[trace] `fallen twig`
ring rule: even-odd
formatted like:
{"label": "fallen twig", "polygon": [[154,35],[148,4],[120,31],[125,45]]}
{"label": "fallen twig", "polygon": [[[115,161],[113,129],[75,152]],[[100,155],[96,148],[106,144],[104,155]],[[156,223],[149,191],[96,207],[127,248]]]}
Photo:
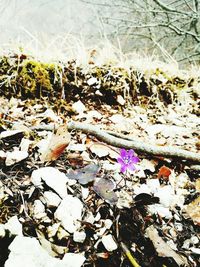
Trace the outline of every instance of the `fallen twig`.
{"label": "fallen twig", "polygon": [[133,149],[137,152],[140,152],[157,156],[162,156],[172,158],[179,158],[183,160],[187,160],[195,162],[200,163],[200,154],[182,149],[177,148],[169,146],[161,147],[162,146],[152,145],[136,140],[130,140],[124,139],[114,136],[114,132],[112,136],[110,131],[108,134],[106,131],[102,130],[96,126],[87,124],[79,122],[75,122],[73,121],[68,123],[68,129],[71,130],[79,130],[85,133],[93,135],[102,141],[106,142],[106,143],[116,147],[121,147],[129,149]]}
{"label": "fallen twig", "polygon": [[[141,141],[137,140],[133,140],[126,136],[109,131],[105,131],[96,126],[87,124],[83,122],[76,122],[72,121],[67,123],[69,130],[78,130],[83,132],[87,134],[90,134],[96,137],[102,141],[113,146],[123,148],[129,149],[133,149],[137,152],[140,152],[156,156],[161,156],[169,158],[176,158],[193,162],[200,163],[200,154],[182,149],[169,146],[162,147],[157,145],[151,145]],[[34,130],[53,130],[54,128],[48,125],[39,125],[30,129]]]}

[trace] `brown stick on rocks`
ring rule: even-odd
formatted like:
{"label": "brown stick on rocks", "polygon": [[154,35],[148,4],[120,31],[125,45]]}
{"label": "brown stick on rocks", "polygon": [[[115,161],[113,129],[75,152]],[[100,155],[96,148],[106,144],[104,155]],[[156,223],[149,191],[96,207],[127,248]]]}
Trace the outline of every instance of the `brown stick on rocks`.
{"label": "brown stick on rocks", "polygon": [[169,146],[161,147],[156,145],[152,145],[139,141],[135,140],[120,138],[113,135],[109,132],[109,133],[103,130],[102,130],[96,126],[83,123],[84,122],[78,122],[70,121],[72,122],[68,122],[68,129],[71,130],[79,130],[87,134],[90,134],[98,138],[98,139],[111,145],[117,147],[129,149],[133,149],[137,152],[140,152],[153,155],[156,156],[160,156],[172,158],[178,158],[183,160],[187,160],[195,162],[200,163],[200,153],[191,152],[186,150],[173,147]]}

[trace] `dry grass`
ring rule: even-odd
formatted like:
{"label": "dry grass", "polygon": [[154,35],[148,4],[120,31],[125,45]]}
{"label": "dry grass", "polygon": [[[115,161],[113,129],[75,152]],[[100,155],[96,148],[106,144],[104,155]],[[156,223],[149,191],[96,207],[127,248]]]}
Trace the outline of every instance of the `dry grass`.
{"label": "dry grass", "polygon": [[[126,69],[128,73],[130,73],[130,69],[138,71],[141,75],[145,75],[147,79],[150,79],[157,69],[163,72],[167,77],[177,77],[184,80],[194,79],[193,88],[189,87],[189,91],[194,90],[200,96],[200,85],[199,81],[200,71],[200,66],[191,65],[189,68],[184,70],[180,69],[178,64],[161,46],[160,49],[165,57],[165,62],[160,61],[156,55],[151,55],[151,56],[144,54],[142,55],[135,52],[126,54],[122,50],[119,42],[117,47],[111,44],[109,40],[105,39],[93,46],[86,46],[84,39],[75,37],[71,34],[67,34],[64,36],[55,36],[50,39],[50,38],[44,35],[39,38],[24,28],[26,42],[18,41],[12,42],[1,47],[0,51],[0,55],[7,55],[11,53],[23,54],[32,56],[36,60],[47,63],[58,63],[62,67],[69,61],[75,60],[77,66],[81,66],[82,70],[86,73],[91,67],[98,66],[100,67],[106,65],[107,67],[120,67]],[[179,92],[180,101],[187,102],[187,88],[183,88],[186,89]]]}

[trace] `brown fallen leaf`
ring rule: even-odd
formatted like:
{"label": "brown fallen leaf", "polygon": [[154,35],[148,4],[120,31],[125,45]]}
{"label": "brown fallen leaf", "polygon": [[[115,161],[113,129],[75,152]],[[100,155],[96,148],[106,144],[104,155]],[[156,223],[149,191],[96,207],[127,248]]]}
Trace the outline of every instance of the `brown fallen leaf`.
{"label": "brown fallen leaf", "polygon": [[79,167],[83,166],[83,157],[79,154],[81,153],[69,153],[67,156],[67,160],[68,160],[71,167]]}
{"label": "brown fallen leaf", "polygon": [[193,220],[194,224],[199,225],[200,227],[200,196],[198,197],[189,204],[185,206],[184,205],[184,209],[188,216]]}
{"label": "brown fallen leaf", "polygon": [[46,150],[42,154],[40,158],[42,162],[48,162],[56,160],[63,152],[68,145],[71,139],[71,136],[68,131],[67,126],[68,125],[62,125],[57,129],[56,133],[53,134],[51,138],[48,146]]}
{"label": "brown fallen leaf", "polygon": [[161,177],[167,180],[168,180],[170,173],[171,175],[171,170],[167,167],[166,166],[162,166],[159,170],[158,175],[158,179],[162,178]]}
{"label": "brown fallen leaf", "polygon": [[188,266],[188,263],[186,258],[181,255],[180,255],[170,248],[170,247],[159,235],[157,229],[155,229],[153,225],[151,225],[146,229],[146,233],[149,238],[152,242],[158,254],[158,256],[163,257],[171,257],[174,259],[178,266]]}

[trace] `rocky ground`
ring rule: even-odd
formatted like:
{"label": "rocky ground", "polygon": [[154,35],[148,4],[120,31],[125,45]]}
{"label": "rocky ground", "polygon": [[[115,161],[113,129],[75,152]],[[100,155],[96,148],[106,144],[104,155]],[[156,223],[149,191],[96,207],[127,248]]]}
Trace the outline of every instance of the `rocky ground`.
{"label": "rocky ground", "polygon": [[[5,78],[1,72],[0,126],[0,265],[8,267],[17,266],[42,266],[117,266],[198,266],[200,253],[199,244],[200,160],[199,156],[200,142],[199,94],[190,78],[184,79],[176,77],[170,80],[159,70],[155,71],[150,78],[136,77],[136,71],[130,72],[120,68],[108,72],[108,67],[93,67],[88,71],[76,68],[70,63],[63,73],[64,87],[60,87],[56,96],[51,94],[55,88],[59,88],[57,81],[52,85],[53,81],[48,82],[46,68],[50,71],[50,66],[26,62],[27,57],[21,54],[18,72]],[[122,148],[130,154],[130,149],[134,149],[134,157],[139,157],[139,162],[131,162],[132,166],[125,171],[121,168],[127,163],[122,154]],[[181,83],[183,87],[189,87],[189,91],[176,91],[171,85],[179,87]],[[4,62],[2,69],[14,70]],[[120,156],[123,162],[120,166]]]}

